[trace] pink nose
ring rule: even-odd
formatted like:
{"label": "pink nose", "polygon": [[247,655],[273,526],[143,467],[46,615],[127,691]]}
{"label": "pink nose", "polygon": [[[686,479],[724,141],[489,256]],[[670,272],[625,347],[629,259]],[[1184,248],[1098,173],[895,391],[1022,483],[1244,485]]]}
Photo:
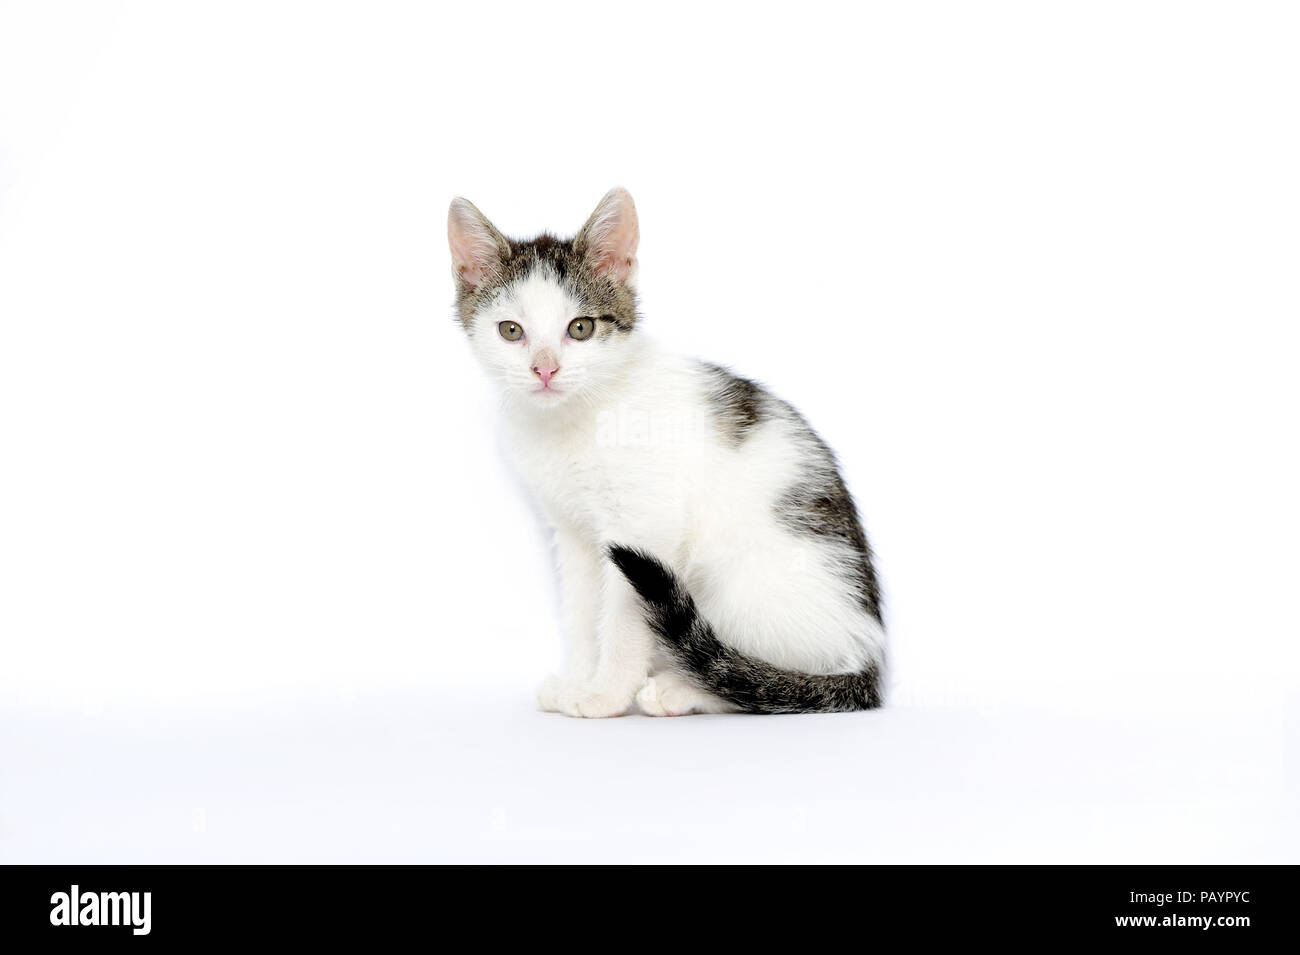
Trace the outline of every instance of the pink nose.
{"label": "pink nose", "polygon": [[541,380],[545,387],[549,387],[550,380],[557,374],[559,369],[556,365],[549,363],[545,363],[533,366],[532,370]]}

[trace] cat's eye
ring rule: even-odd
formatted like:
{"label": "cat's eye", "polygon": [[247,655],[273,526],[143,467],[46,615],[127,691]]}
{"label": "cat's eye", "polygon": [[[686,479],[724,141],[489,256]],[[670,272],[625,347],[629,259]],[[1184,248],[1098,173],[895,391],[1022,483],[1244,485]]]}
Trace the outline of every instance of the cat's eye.
{"label": "cat's eye", "polygon": [[571,338],[581,341],[590,338],[594,331],[595,325],[595,320],[587,317],[579,317],[570,322],[568,328],[568,333]]}
{"label": "cat's eye", "polygon": [[499,332],[503,338],[509,341],[517,341],[523,336],[523,330],[517,323],[510,321],[503,321],[498,324]]}

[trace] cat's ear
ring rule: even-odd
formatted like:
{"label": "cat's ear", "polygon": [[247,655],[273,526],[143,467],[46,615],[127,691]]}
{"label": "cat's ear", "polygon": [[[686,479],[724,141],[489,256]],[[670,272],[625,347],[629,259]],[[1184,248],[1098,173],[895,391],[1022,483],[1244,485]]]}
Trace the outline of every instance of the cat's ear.
{"label": "cat's ear", "polygon": [[601,201],[575,240],[575,249],[583,255],[598,275],[606,275],[621,283],[630,283],[634,277],[636,262],[635,256],[639,240],[639,230],[636,210],[630,193],[619,186],[609,191]]}
{"label": "cat's ear", "polygon": [[510,244],[483,214],[470,202],[463,198],[456,198],[451,203],[448,216],[448,236],[454,274],[458,280],[474,288],[500,275],[503,259],[509,256]]}

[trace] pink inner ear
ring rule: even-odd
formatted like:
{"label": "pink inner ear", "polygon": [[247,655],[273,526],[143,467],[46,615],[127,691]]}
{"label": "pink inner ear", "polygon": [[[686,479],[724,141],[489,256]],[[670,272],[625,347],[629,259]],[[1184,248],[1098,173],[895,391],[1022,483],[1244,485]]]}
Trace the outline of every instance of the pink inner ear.
{"label": "pink inner ear", "polygon": [[449,217],[448,234],[454,269],[461,279],[473,286],[478,286],[496,270],[500,251],[482,223],[476,220],[471,212],[455,205]]}
{"label": "pink inner ear", "polygon": [[631,241],[623,240],[607,249],[603,248],[598,249],[594,256],[595,270],[598,275],[608,275],[620,282],[626,281],[632,270],[635,248],[635,236]]}
{"label": "pink inner ear", "polygon": [[453,260],[457,272],[464,281],[473,286],[481,285],[488,273],[488,267],[485,261],[475,253],[474,247],[462,249],[453,248]]}
{"label": "pink inner ear", "polygon": [[636,212],[630,196],[625,191],[619,190],[609,195],[598,211],[588,236],[589,248],[588,255],[597,274],[609,276],[620,282],[626,281],[632,272],[639,238],[639,230]]}

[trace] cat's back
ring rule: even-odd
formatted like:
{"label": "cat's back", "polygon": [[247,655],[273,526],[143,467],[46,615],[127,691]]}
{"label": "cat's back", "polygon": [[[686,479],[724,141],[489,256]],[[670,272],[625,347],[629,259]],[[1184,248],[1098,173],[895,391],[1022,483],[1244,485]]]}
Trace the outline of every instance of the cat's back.
{"label": "cat's back", "polygon": [[693,475],[689,556],[680,570],[701,609],[734,648],[779,666],[815,673],[852,672],[880,654],[883,643],[878,585],[869,547],[853,501],[831,449],[793,406],[761,385],[718,365],[701,361],[696,369],[701,405],[707,409],[712,435],[710,465]]}

